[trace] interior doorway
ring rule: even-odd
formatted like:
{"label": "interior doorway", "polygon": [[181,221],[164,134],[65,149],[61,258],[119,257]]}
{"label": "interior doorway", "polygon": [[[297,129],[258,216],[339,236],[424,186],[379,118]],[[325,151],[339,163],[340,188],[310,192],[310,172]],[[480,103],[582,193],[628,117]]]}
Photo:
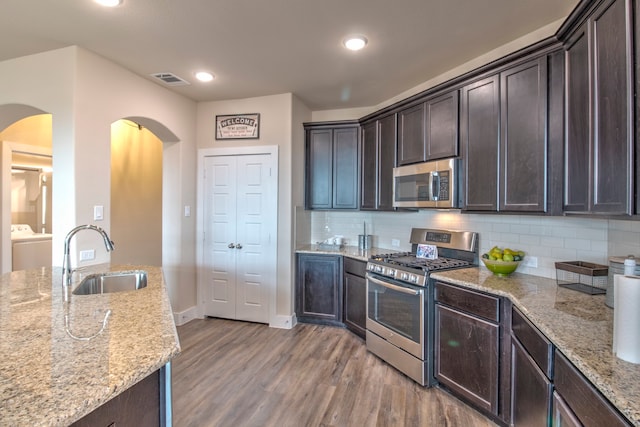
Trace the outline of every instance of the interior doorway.
{"label": "interior doorway", "polygon": [[111,254],[111,263],[116,264],[130,264],[162,266],[163,176],[163,142],[148,129],[130,120],[122,119],[111,124],[111,212],[110,236],[117,248]]}
{"label": "interior doorway", "polygon": [[0,140],[2,144],[1,165],[2,199],[0,240],[1,272],[52,265],[53,194],[52,115],[27,106],[4,106],[8,113],[14,111],[16,120],[0,131]]}

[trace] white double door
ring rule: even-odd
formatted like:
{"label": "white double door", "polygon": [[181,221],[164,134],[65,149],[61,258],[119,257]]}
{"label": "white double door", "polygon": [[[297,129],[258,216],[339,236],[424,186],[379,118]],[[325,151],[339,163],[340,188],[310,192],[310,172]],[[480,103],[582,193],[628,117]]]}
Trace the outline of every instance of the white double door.
{"label": "white double door", "polygon": [[250,155],[233,155],[209,156],[204,158],[204,242],[203,247],[204,299],[204,315],[209,316],[265,323],[269,323],[269,304],[271,293],[275,291],[277,233],[277,179],[271,153]]}

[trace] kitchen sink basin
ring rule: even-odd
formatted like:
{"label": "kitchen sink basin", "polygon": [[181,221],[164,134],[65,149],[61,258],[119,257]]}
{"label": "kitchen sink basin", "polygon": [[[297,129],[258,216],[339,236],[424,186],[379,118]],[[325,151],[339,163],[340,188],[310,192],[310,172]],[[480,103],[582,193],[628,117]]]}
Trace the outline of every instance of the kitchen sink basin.
{"label": "kitchen sink basin", "polygon": [[72,293],[75,295],[86,295],[108,293],[138,290],[147,286],[147,273],[144,271],[131,271],[129,272],[112,272],[100,274],[93,274],[84,278]]}

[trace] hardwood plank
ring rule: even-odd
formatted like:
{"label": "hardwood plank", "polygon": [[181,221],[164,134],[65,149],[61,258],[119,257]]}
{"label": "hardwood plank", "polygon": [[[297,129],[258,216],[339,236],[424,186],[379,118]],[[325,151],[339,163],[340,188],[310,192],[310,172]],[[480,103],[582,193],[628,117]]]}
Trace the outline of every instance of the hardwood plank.
{"label": "hardwood plank", "polygon": [[208,318],[193,321],[177,328],[183,351],[173,362],[174,426],[229,427],[370,426],[442,426],[469,425],[481,427],[496,426],[491,421],[440,389],[422,387],[366,350],[364,341],[345,329],[320,325],[300,324],[290,330],[274,329],[262,324]]}

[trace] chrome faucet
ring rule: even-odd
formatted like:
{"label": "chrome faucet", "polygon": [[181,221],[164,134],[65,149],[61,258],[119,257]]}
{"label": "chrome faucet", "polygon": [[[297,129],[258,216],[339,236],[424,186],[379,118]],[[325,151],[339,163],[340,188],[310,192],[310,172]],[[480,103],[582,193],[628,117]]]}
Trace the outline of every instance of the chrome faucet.
{"label": "chrome faucet", "polygon": [[94,225],[81,225],[74,228],[66,235],[64,245],[63,274],[64,301],[69,302],[69,288],[71,285],[71,280],[72,274],[70,254],[70,241],[75,234],[82,230],[93,230],[99,233],[102,237],[107,251],[109,252],[114,250],[114,244],[110,239],[106,232],[101,228]]}

